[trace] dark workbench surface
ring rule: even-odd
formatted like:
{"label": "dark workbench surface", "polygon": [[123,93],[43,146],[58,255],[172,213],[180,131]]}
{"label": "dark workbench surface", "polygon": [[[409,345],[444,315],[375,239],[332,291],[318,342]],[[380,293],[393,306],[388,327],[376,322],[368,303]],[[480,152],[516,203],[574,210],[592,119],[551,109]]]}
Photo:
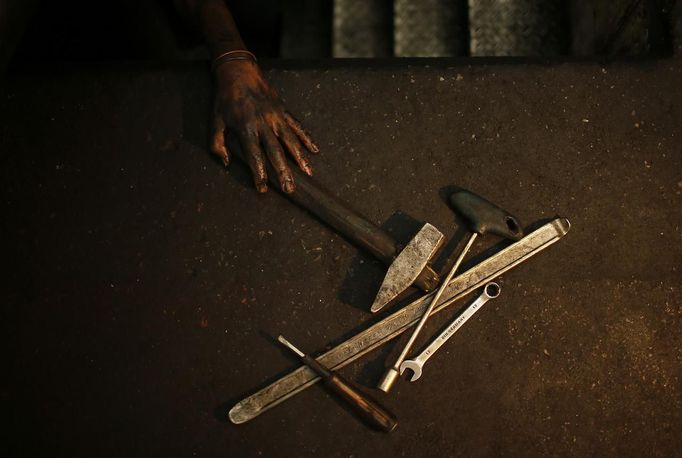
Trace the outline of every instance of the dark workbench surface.
{"label": "dark workbench surface", "polygon": [[[224,169],[206,153],[206,129],[210,107],[210,79],[203,64],[178,67],[117,66],[20,73],[7,78],[0,92],[0,122],[3,338],[6,367],[2,384],[3,411],[11,420],[10,438],[1,445],[20,455],[40,450],[77,456],[271,456],[674,455],[680,449],[682,341],[680,287],[682,180],[682,62],[673,60],[614,63],[539,63],[502,61],[430,61],[376,65],[365,63],[306,68],[282,63],[268,74],[324,151],[314,162],[317,179],[378,224],[386,224],[404,241],[422,220],[461,238],[442,196],[445,186],[457,185],[479,192],[529,224],[558,214],[569,218],[573,227],[564,240],[502,277],[503,293],[465,326],[427,366],[419,382],[400,381],[385,401],[399,415],[400,427],[390,436],[368,431],[316,386],[242,426],[226,422],[226,411],[242,397],[298,364],[271,339],[281,333],[313,354],[363,326],[384,268],[278,194],[256,195],[243,168]],[[374,387],[391,344],[342,370],[347,377]],[[452,309],[431,322],[422,343],[454,313]],[[498,242],[492,237],[476,242],[477,252]]]}

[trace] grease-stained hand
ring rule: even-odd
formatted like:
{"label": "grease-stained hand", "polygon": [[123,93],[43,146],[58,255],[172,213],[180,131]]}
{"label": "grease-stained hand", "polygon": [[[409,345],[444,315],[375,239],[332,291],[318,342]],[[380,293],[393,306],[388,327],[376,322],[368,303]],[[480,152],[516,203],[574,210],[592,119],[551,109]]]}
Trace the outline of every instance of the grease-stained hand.
{"label": "grease-stained hand", "polygon": [[233,60],[219,65],[215,71],[217,89],[214,107],[214,121],[211,148],[212,152],[221,158],[226,167],[232,158],[227,145],[227,136],[235,136],[238,140],[252,173],[256,189],[260,192],[267,192],[267,184],[266,159],[271,163],[278,176],[278,180],[283,191],[289,194],[295,190],[295,184],[286,158],[287,154],[291,155],[301,169],[308,175],[312,175],[312,168],[305,150],[315,154],[319,153],[319,149],[294,117],[287,112],[277,93],[265,79],[257,64],[250,60]]}

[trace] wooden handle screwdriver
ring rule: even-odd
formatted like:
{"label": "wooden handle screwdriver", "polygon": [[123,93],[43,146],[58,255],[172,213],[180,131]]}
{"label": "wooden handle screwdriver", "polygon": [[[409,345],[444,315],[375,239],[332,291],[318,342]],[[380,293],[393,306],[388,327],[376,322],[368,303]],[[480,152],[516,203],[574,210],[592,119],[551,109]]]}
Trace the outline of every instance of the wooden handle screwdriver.
{"label": "wooden handle screwdriver", "polygon": [[327,387],[342,399],[347,402],[360,417],[368,424],[373,427],[385,432],[392,432],[398,424],[395,416],[367,395],[360,392],[342,377],[329,369],[311,357],[302,352],[280,335],[277,340],[298,355],[304,363],[317,373],[322,379]]}

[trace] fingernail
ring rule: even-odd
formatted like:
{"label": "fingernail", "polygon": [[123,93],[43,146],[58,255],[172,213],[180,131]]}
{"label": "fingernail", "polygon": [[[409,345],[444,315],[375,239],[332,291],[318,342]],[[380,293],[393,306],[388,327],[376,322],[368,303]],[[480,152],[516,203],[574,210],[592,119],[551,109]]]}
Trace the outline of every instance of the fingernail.
{"label": "fingernail", "polygon": [[309,176],[311,176],[313,175],[313,171],[311,166],[309,164],[305,164],[303,169],[305,173]]}
{"label": "fingernail", "polygon": [[318,146],[314,144],[312,144],[313,149],[311,150],[315,153],[319,153],[320,151]]}
{"label": "fingernail", "polygon": [[264,193],[267,192],[267,184],[263,183],[256,183],[256,187],[258,192],[260,193]]}
{"label": "fingernail", "polygon": [[282,184],[282,188],[285,193],[292,193],[295,189],[294,182],[289,179],[285,180],[284,180]]}

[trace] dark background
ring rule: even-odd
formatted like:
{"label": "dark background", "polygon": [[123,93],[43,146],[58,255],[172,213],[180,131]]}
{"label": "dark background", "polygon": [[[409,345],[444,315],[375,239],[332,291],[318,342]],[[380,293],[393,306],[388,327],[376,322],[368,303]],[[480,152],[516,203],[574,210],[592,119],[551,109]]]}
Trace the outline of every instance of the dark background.
{"label": "dark background", "polygon": [[[45,60],[63,60],[202,59],[207,56],[201,45],[201,38],[184,15],[177,1],[120,1],[109,4],[95,3],[82,0],[69,0],[64,2],[9,1],[4,12],[22,10],[25,14],[15,14],[2,31],[26,27],[14,56],[17,65]],[[481,2],[484,13],[468,18],[466,2],[433,0],[434,6],[452,5],[464,25],[451,39],[462,42],[462,46],[448,55],[460,56],[469,54],[470,29],[478,29],[503,35],[505,25],[517,24],[509,30],[530,44],[516,55],[617,55],[622,56],[667,55],[672,53],[677,10],[675,0],[559,1],[536,2],[527,0],[517,0],[515,8],[501,6],[495,2]],[[247,45],[260,57],[320,58],[333,57],[334,35],[339,40],[385,40],[390,48],[393,37],[393,0],[340,0],[335,11],[331,0],[227,1]],[[429,16],[420,21],[418,13],[413,26],[417,30],[411,39],[425,41],[425,53],[428,57]],[[386,18],[368,32],[359,5],[364,5]],[[391,50],[384,53],[378,52],[372,57],[391,57]],[[538,24],[551,24],[549,31]]]}
{"label": "dark background", "polygon": [[[388,397],[375,392],[399,417],[400,425],[390,436],[372,433],[316,386],[242,426],[226,421],[227,410],[240,399],[299,364],[271,340],[280,333],[314,355],[373,320],[366,311],[385,271],[379,264],[280,195],[254,193],[248,172],[237,163],[225,171],[206,149],[212,86],[203,48],[169,4],[120,2],[105,9],[98,3],[43,4],[30,19],[0,88],[0,232],[3,356],[6,366],[2,382],[3,456],[548,456],[675,456],[680,448],[682,343],[680,329],[682,167],[679,149],[682,103],[678,5],[626,2],[610,16],[605,2],[581,3],[594,9],[588,17],[569,10],[564,17],[563,51],[550,57],[318,60],[319,54],[299,61],[261,59],[266,74],[320,145],[323,154],[313,160],[318,181],[405,242],[422,221],[432,222],[457,244],[462,232],[441,194],[451,184],[475,190],[513,213],[527,225],[558,215],[569,217],[573,228],[562,241],[501,278],[502,296],[482,310],[432,359],[418,383],[401,380]],[[283,56],[286,10],[253,6],[262,22],[249,20],[249,11],[235,11],[248,43],[263,56]],[[390,344],[344,369],[343,374],[372,390],[394,345]],[[455,309],[431,320],[420,345],[452,317]],[[474,256],[499,242],[489,237],[474,245]]]}

